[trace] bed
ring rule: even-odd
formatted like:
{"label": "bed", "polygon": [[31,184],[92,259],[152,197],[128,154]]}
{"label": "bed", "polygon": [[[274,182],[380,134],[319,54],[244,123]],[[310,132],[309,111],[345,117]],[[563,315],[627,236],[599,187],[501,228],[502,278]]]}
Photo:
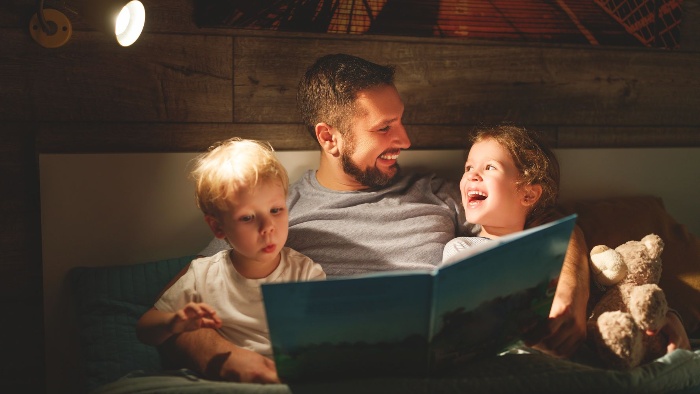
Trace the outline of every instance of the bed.
{"label": "bed", "polygon": [[[267,385],[206,381],[189,370],[163,370],[157,350],[138,342],[134,329],[137,319],[150,306],[160,290],[193,256],[188,255],[170,259],[111,267],[78,267],[71,270],[69,277],[80,335],[85,391],[99,393],[195,392],[200,393],[390,393],[545,392],[700,393],[700,347],[695,340],[693,350],[679,350],[629,371],[616,371],[602,369],[587,361],[585,350],[574,360],[561,360],[552,358],[527,348],[516,348],[503,354],[472,364],[455,377],[436,379],[412,378],[385,378],[311,383],[302,385]],[[652,232],[662,237],[666,244],[663,256],[664,268],[661,284],[671,305],[679,311],[692,338],[700,338],[700,240],[667,213],[661,199],[653,196],[639,196],[587,201],[575,201],[560,206],[562,213],[577,213],[579,225],[584,232],[589,249],[594,245],[603,244],[614,247],[628,240],[639,239]]]}

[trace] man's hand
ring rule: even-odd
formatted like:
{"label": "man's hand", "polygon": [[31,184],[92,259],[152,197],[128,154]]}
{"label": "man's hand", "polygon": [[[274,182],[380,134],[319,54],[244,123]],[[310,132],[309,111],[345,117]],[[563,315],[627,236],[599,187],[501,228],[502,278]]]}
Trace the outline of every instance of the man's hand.
{"label": "man's hand", "polygon": [[[666,335],[668,339],[667,352],[669,353],[677,349],[684,349],[691,350],[690,340],[689,339],[686,331],[682,323],[676,313],[668,311],[666,316],[667,320],[666,324],[660,330]],[[647,335],[654,335],[654,332],[647,332]]]}
{"label": "man's hand", "polygon": [[213,329],[204,328],[194,331],[185,332],[173,336],[161,346],[164,358],[176,367],[181,368],[183,365],[200,373],[207,379],[233,381],[249,383],[280,383],[273,361],[255,352],[241,348],[228,341]]}
{"label": "man's hand", "polygon": [[212,359],[207,368],[212,370],[207,373],[211,372],[221,380],[250,383],[280,383],[274,362],[270,359],[252,351],[237,347],[232,352],[218,355]]}
{"label": "man's hand", "polygon": [[586,325],[585,314],[580,314],[573,313],[573,308],[562,304],[555,299],[550,315],[549,319],[539,340],[534,343],[526,343],[534,348],[556,357],[571,357],[586,338]]}

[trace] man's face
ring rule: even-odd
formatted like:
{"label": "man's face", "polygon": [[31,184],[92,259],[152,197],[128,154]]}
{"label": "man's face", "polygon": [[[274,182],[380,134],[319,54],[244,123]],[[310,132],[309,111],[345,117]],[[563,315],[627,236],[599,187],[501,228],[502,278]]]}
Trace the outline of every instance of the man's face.
{"label": "man's face", "polygon": [[356,112],[350,124],[350,129],[343,136],[344,145],[340,153],[340,157],[344,172],[366,187],[374,188],[389,185],[399,171],[397,160],[401,150],[410,147],[410,141],[401,120],[404,110],[404,105],[395,87],[391,85],[384,85],[359,92],[356,102]]}

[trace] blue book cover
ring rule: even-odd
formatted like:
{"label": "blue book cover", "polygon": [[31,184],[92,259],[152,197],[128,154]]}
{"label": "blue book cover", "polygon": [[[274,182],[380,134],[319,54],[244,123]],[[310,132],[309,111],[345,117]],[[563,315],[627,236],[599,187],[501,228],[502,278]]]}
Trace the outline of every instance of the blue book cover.
{"label": "blue book cover", "polygon": [[395,271],[317,281],[263,284],[262,291],[277,371],[282,380],[289,383],[324,380],[399,376],[420,377],[443,376],[463,364],[485,356],[495,355],[518,341],[522,332],[547,318],[576,216],[572,215],[559,220],[500,238],[463,252],[432,271]]}

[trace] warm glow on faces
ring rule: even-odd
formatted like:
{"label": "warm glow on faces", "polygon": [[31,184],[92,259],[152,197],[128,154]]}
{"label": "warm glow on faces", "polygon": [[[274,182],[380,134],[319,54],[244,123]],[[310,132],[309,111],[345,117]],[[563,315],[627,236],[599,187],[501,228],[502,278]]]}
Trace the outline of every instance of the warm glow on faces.
{"label": "warm glow on faces", "polygon": [[357,183],[364,187],[379,187],[387,185],[395,176],[398,172],[397,160],[401,150],[410,147],[410,141],[401,120],[404,112],[404,105],[395,87],[390,85],[383,85],[359,92],[356,102],[357,112],[351,124],[351,129],[347,137],[341,137],[343,142],[340,147],[340,151],[344,174],[348,176],[351,183]]}
{"label": "warm glow on faces", "polygon": [[219,220],[209,216],[205,217],[216,237],[227,239],[232,247],[232,260],[238,272],[245,276],[252,269],[256,270],[263,267],[270,267],[274,268],[279,264],[280,252],[286,242],[288,234],[288,215],[285,192],[280,181],[261,181],[257,186],[249,190],[244,190],[229,198],[228,210],[220,214]]}
{"label": "warm glow on faces", "polygon": [[476,143],[471,147],[465,167],[465,172],[460,183],[460,188],[466,216],[468,222],[482,224],[482,236],[495,237],[523,230],[525,221],[529,206],[524,203],[525,189],[516,186],[520,175],[509,152],[494,139],[489,138]]}

